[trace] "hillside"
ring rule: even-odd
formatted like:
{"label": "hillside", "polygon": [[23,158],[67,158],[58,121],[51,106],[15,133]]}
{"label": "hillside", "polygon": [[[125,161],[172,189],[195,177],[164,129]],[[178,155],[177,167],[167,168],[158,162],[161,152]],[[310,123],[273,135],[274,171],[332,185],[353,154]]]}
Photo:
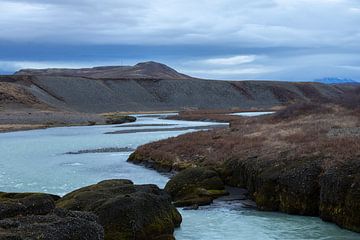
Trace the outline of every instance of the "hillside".
{"label": "hillside", "polygon": [[54,68],[50,69],[24,69],[19,71],[14,74],[17,75],[26,75],[49,76],[56,76],[79,77],[96,78],[101,79],[105,78],[138,79],[147,79],[151,78],[162,79],[189,79],[192,77],[180,73],[173,69],[163,64],[149,61],[151,62],[147,62],[139,63],[134,66],[109,66],[89,68],[77,69],[58,69]]}
{"label": "hillside", "polygon": [[[192,109],[269,108],[296,102],[329,102],[339,100],[349,88],[344,86],[328,85],[317,83],[300,83],[269,81],[221,81],[196,79],[182,74],[163,64],[152,62],[138,64],[132,67],[99,67],[87,69],[61,69],[21,70],[13,76],[1,76],[0,80],[5,90],[6,86],[17,87],[33,101],[20,103],[32,108],[34,101],[49,108],[70,111],[76,111],[90,113],[98,113],[120,111],[154,111]],[[5,99],[2,98],[0,104],[5,105],[11,102],[18,103],[17,97]],[[3,90],[3,95],[8,92]]]}

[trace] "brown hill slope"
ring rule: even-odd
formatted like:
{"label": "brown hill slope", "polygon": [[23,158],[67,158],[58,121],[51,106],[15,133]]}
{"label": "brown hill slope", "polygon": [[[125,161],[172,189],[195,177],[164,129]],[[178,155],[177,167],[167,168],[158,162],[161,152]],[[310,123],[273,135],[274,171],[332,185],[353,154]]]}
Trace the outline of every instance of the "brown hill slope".
{"label": "brown hill slope", "polygon": [[192,109],[268,108],[284,105],[295,102],[326,102],[339,101],[352,87],[348,87],[315,83],[301,83],[270,81],[221,81],[196,79],[182,74],[171,68],[159,63],[148,62],[138,64],[132,67],[99,67],[87,69],[55,69],[21,70],[14,75],[0,77],[0,82],[6,85],[14,84],[26,90],[29,96],[34,96],[41,103],[56,109],[94,113],[121,111],[154,111]]}
{"label": "brown hill slope", "polygon": [[151,78],[162,79],[191,79],[192,77],[182,74],[171,68],[163,64],[155,62],[150,61],[150,62],[139,63],[134,66],[109,66],[89,68],[77,69],[63,69],[59,68],[43,69],[24,69],[19,71],[14,74],[19,75],[56,76],[85,77],[102,79],[103,78],[134,79],[147,79]]}

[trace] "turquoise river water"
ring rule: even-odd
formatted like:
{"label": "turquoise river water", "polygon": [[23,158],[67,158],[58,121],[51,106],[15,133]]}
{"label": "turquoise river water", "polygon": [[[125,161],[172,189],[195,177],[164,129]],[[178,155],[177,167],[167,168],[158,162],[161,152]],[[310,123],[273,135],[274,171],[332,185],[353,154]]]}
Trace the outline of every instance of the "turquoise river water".
{"label": "turquoise river water", "polygon": [[[167,120],[161,119],[155,115],[138,116],[138,122],[123,125],[101,126],[67,127],[7,133],[0,134],[0,191],[11,192],[43,192],[63,195],[78,188],[98,182],[105,179],[122,178],[130,179],[139,184],[152,183],[164,188],[169,177],[143,167],[134,165],[126,162],[131,150],[143,144],[197,130],[191,127],[208,126],[216,123]],[[300,239],[347,240],[360,239],[360,235],[340,228],[333,224],[323,222],[319,218],[295,216],[278,213],[264,212],[243,208],[241,202],[234,201],[232,202],[216,202],[212,205],[195,210],[186,211],[180,210],[183,217],[183,222],[181,228],[177,229],[175,234],[177,240],[216,240],[257,239],[261,240],[274,239]],[[74,152],[82,150],[91,150],[110,147],[123,148],[129,148],[128,152],[87,153],[79,154],[65,154],[69,152]],[[120,130],[134,130],[134,132],[127,132],[119,134],[103,134]],[[181,130],[171,130],[180,126]],[[152,131],[159,128],[164,131]],[[144,129],[140,132],[135,131],[139,129]]]}

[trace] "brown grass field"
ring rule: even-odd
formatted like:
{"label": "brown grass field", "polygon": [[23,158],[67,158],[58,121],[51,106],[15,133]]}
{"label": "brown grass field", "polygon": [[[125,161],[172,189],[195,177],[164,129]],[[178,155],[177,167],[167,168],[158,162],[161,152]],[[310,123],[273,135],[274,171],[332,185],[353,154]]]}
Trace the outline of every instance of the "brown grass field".
{"label": "brown grass field", "polygon": [[251,196],[256,202],[260,210],[280,211],[292,214],[319,216],[324,220],[334,222],[343,227],[360,232],[360,103],[356,95],[350,99],[346,99],[336,104],[321,104],[301,103],[292,105],[272,115],[266,115],[258,117],[241,117],[210,111],[181,113],[178,118],[183,117],[187,120],[213,120],[230,121],[230,127],[226,129],[218,129],[191,133],[141,146],[130,156],[129,161],[139,164],[143,164],[161,171],[177,171],[192,167],[206,167],[216,170],[226,184],[237,187],[247,188]]}

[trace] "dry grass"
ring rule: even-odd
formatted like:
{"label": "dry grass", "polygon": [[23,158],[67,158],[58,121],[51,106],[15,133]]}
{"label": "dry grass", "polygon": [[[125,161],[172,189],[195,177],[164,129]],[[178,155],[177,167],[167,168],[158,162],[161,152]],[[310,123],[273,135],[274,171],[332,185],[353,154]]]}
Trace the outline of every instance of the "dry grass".
{"label": "dry grass", "polygon": [[[188,162],[203,166],[206,165],[217,166],[230,159],[247,159],[255,157],[260,160],[274,162],[286,162],[301,158],[307,158],[322,159],[324,168],[346,161],[360,158],[360,136],[352,133],[360,128],[360,112],[333,105],[322,106],[310,105],[295,105],[272,116],[265,116],[253,118],[234,117],[218,113],[211,113],[212,119],[216,120],[231,121],[231,128],[186,134],[178,137],[145,145],[138,149],[138,153],[151,159]],[[191,116],[198,120],[201,113],[186,115],[187,120]],[[328,134],[335,129],[342,134]],[[203,114],[207,119],[210,114]]]}
{"label": "dry grass", "polygon": [[42,129],[48,127],[47,125],[43,124],[0,124],[0,132],[5,132],[20,131],[36,129]]}
{"label": "dry grass", "polygon": [[40,103],[36,98],[36,97],[32,95],[25,90],[21,87],[15,84],[11,83],[4,82],[0,82],[0,103],[19,103],[27,105],[41,104]]}

